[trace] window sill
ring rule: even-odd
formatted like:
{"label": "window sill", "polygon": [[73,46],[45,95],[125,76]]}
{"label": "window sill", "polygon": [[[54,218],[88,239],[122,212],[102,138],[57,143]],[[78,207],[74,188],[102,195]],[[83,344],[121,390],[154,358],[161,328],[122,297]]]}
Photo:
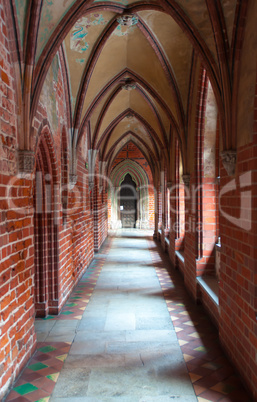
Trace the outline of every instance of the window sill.
{"label": "window sill", "polygon": [[179,260],[184,264],[185,260],[184,262],[184,251],[175,251],[175,253]]}
{"label": "window sill", "polygon": [[197,277],[197,282],[202,289],[206,292],[217,306],[219,306],[219,287],[218,280],[214,277],[208,276],[204,276],[202,277]]}

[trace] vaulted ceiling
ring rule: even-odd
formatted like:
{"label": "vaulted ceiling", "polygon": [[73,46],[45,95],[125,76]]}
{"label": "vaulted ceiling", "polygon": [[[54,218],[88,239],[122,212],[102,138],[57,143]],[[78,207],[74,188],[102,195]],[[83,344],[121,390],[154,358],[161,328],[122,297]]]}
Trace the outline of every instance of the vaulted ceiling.
{"label": "vaulted ceiling", "polygon": [[[182,145],[186,143],[188,127],[188,119],[194,78],[194,66],[199,57],[208,73],[219,105],[226,111],[226,103],[222,97],[223,89],[231,86],[231,72],[233,68],[231,61],[231,48],[236,39],[235,20],[239,14],[240,3],[235,0],[162,0],[158,1],[122,0],[105,1],[59,0],[12,0],[20,46],[20,59],[28,65],[33,65],[30,100],[32,116],[35,110],[48,69],[57,51],[61,50],[67,74],[68,87],[70,95],[70,123],[73,143],[77,144],[84,130],[88,130],[91,149],[99,149],[102,160],[112,161],[124,144],[131,140],[140,148],[150,163],[167,155],[173,134],[178,135]],[[24,75],[26,80],[26,69]]]}

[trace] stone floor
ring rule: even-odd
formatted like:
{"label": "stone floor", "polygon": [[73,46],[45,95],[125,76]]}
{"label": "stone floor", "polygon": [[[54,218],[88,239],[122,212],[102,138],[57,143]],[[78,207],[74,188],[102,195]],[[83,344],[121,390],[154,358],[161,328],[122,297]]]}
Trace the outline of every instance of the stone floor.
{"label": "stone floor", "polygon": [[194,305],[186,293],[180,275],[170,269],[168,258],[152,239],[150,232],[127,229],[116,233],[109,237],[67,302],[59,317],[50,316],[43,320],[36,320],[38,349],[9,394],[6,400],[18,402],[36,401],[45,402],[99,402],[103,401],[140,402],[157,401],[164,402],[174,400],[186,402],[222,401],[247,402],[251,400],[241,384],[240,380],[225,356],[218,342],[218,333],[201,308]]}

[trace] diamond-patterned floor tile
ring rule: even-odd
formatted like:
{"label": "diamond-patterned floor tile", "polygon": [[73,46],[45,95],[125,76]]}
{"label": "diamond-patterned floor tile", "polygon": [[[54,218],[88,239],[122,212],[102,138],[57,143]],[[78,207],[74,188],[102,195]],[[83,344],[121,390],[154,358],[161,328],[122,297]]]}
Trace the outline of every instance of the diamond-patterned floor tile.
{"label": "diamond-patterned floor tile", "polygon": [[33,371],[38,371],[48,367],[48,366],[42,363],[39,362],[28,366],[29,369]]}
{"label": "diamond-patterned floor tile", "polygon": [[21,395],[25,395],[38,389],[38,388],[33,385],[33,384],[30,383],[26,383],[17,387],[14,387],[14,389],[17,393]]}
{"label": "diamond-patterned floor tile", "polygon": [[183,355],[184,357],[185,362],[188,362],[194,359],[194,357],[186,354]]}
{"label": "diamond-patterned floor tile", "polygon": [[48,346],[42,347],[38,349],[40,352],[44,353],[48,353],[53,351],[57,349],[56,348],[50,345]]}
{"label": "diamond-patterned floor tile", "polygon": [[[218,401],[237,402],[250,401],[249,397],[241,384],[239,379],[236,383],[231,383],[228,379],[231,374],[229,371],[230,364],[224,355],[219,345],[217,331],[203,310],[198,306],[193,307],[192,302],[187,293],[184,286],[183,279],[179,273],[170,268],[170,261],[159,245],[153,241],[149,241],[149,248],[158,247],[159,254],[151,252],[153,264],[157,266],[156,271],[170,315],[178,340],[180,346],[199,402],[209,402]],[[237,388],[237,395],[235,395],[235,385]]]}

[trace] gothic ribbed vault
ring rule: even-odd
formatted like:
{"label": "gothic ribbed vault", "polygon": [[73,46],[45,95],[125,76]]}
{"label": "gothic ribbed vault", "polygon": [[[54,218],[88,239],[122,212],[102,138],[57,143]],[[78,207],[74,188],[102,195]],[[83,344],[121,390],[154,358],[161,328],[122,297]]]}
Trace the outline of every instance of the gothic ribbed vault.
{"label": "gothic ribbed vault", "polygon": [[204,65],[215,94],[222,129],[223,149],[235,148],[236,105],[232,104],[233,91],[238,92],[238,86],[231,87],[231,77],[237,75],[237,59],[232,50],[242,40],[238,21],[244,18],[245,9],[241,2],[200,0],[188,1],[182,0],[140,1],[125,0],[103,1],[61,0],[57,2],[49,0],[12,0],[12,9],[19,46],[18,55],[20,70],[20,94],[25,90],[30,109],[23,110],[23,129],[20,134],[23,149],[31,147],[28,130],[40,99],[44,98],[43,86],[50,74],[57,75],[58,57],[66,74],[66,84],[67,91],[66,108],[70,123],[70,142],[74,156],[81,137],[86,131],[89,148],[99,151],[100,160],[106,162],[106,173],[111,172],[111,163],[122,147],[123,136],[128,135],[135,141],[151,163],[151,169],[163,156],[168,167],[173,135],[179,139],[185,174],[188,169],[186,155],[188,144],[187,138],[191,125],[191,98],[199,72],[199,62]]}

